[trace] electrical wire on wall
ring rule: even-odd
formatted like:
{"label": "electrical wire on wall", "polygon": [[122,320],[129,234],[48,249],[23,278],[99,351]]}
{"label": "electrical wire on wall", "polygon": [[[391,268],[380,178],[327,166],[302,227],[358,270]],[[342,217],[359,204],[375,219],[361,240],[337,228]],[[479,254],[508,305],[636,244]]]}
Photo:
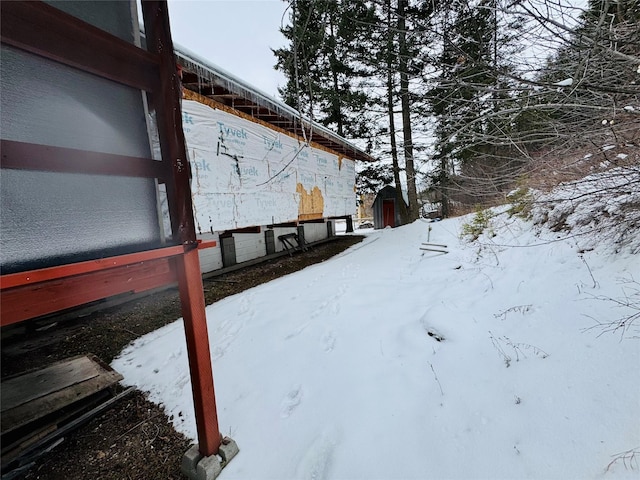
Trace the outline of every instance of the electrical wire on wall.
{"label": "electrical wire on wall", "polygon": [[273,175],[268,179],[266,181],[256,185],[257,186],[261,186],[271,182],[273,180],[277,177],[289,167],[302,151],[305,148],[309,147],[309,143],[304,143],[298,150],[294,155],[290,161],[276,173]]}

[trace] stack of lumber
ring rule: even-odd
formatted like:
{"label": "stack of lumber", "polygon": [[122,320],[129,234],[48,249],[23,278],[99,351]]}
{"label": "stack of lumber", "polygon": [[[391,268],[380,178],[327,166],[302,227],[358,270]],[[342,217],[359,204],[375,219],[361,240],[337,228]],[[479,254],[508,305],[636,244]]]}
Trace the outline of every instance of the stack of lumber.
{"label": "stack of lumber", "polygon": [[20,471],[24,470],[38,455],[60,442],[63,435],[87,421],[93,416],[106,408],[129,391],[116,396],[113,387],[123,377],[93,355],[85,355],[58,362],[39,370],[2,379],[0,415],[1,432],[2,478],[11,478]]}

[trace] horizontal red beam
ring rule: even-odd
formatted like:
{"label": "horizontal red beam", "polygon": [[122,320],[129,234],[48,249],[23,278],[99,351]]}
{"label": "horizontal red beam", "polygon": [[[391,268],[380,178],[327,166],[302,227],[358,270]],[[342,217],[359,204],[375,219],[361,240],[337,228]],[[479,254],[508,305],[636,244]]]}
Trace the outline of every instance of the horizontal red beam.
{"label": "horizontal red beam", "polygon": [[[183,254],[185,253],[184,247],[180,245],[118,256],[75,263],[35,270],[5,275],[0,276],[0,291],[4,292],[7,289],[25,285],[31,285],[52,280],[59,280],[68,277],[110,269],[161,258],[165,258]],[[3,296],[3,304],[5,299]]]}
{"label": "horizontal red beam", "polygon": [[42,145],[6,140],[1,140],[1,150],[2,168],[75,173],[124,176],[125,177],[135,177],[158,178],[163,184],[165,173],[163,162],[150,159],[111,154],[75,149]]}
{"label": "horizontal red beam", "polygon": [[4,43],[41,56],[141,90],[152,91],[158,89],[159,67],[159,56],[138,47],[42,2],[30,1],[1,1],[0,6],[0,39]]}
{"label": "horizontal red beam", "polygon": [[1,327],[29,319],[75,307],[123,293],[144,291],[178,282],[176,272],[170,258],[163,257],[132,264],[73,276],[62,279],[53,279],[2,290],[2,300],[0,304]]}
{"label": "horizontal red beam", "polygon": [[[177,279],[174,264],[171,259],[186,254],[185,246],[180,245],[124,255],[5,275],[0,276],[0,290],[2,297],[0,304],[0,325],[5,326],[18,322],[63,310],[124,293],[143,291],[175,283]],[[198,242],[198,249],[210,248],[216,246],[216,241]]]}
{"label": "horizontal red beam", "polygon": [[197,248],[200,249],[205,249],[215,247],[217,244],[217,242],[213,240],[198,240],[198,243]]}

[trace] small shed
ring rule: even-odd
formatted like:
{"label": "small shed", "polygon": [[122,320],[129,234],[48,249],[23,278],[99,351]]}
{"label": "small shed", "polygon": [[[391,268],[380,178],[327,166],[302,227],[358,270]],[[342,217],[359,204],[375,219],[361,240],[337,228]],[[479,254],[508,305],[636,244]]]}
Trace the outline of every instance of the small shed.
{"label": "small shed", "polygon": [[400,209],[397,205],[397,197],[396,188],[390,186],[386,186],[381,190],[379,191],[373,203],[373,209],[374,229],[380,229],[388,226],[393,227],[403,224]]}

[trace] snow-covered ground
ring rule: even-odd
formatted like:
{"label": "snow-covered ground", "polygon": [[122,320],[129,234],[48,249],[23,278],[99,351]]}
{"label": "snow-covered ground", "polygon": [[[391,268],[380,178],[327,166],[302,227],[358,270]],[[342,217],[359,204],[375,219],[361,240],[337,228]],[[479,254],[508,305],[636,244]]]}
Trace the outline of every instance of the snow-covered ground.
{"label": "snow-covered ground", "polygon": [[[222,472],[221,479],[551,479],[640,478],[640,319],[623,331],[605,332],[604,326],[638,312],[616,302],[638,293],[640,274],[640,257],[624,251],[618,253],[606,242],[582,252],[582,237],[559,239],[558,235],[504,214],[494,218],[493,233],[471,243],[460,240],[461,225],[472,217],[429,223],[421,221],[395,229],[368,231],[366,240],[333,259],[228,298],[207,307],[212,358],[221,432],[235,439],[241,451]],[[149,392],[152,401],[163,404],[178,430],[195,440],[196,433],[182,321],[176,321],[128,346],[112,366],[126,377],[124,382]],[[420,250],[422,241],[447,245],[448,254]]]}

